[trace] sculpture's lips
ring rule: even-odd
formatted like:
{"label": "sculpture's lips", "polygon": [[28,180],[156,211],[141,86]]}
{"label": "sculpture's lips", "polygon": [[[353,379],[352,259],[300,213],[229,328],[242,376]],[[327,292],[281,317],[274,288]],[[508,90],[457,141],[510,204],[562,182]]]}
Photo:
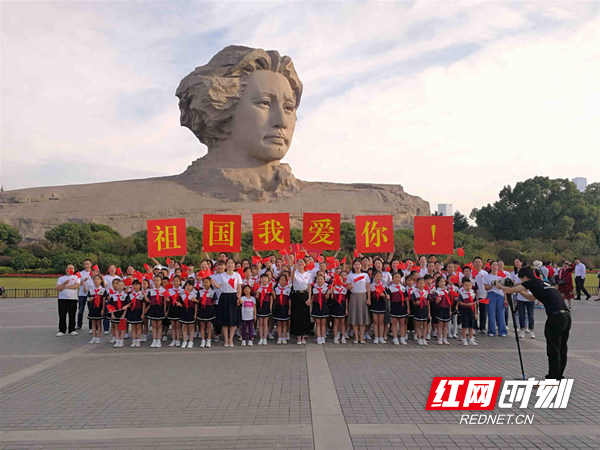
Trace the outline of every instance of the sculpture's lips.
{"label": "sculpture's lips", "polygon": [[267,135],[263,138],[266,139],[270,139],[282,141],[283,143],[287,143],[287,139],[283,136],[279,134],[270,134],[272,135]]}

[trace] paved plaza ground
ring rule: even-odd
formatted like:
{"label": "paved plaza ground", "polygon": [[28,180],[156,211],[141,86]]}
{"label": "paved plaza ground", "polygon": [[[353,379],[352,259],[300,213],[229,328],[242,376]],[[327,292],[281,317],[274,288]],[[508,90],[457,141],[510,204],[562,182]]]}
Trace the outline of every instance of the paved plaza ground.
{"label": "paved plaza ground", "polygon": [[[57,330],[56,299],[1,299],[0,310],[0,448],[156,448],[281,449],[410,448],[416,449],[549,448],[600,448],[600,349],[598,342],[600,319],[600,302],[574,302],[573,319],[567,377],[576,379],[567,409],[532,409],[514,409],[507,412],[535,414],[533,425],[459,425],[461,411],[425,411],[425,405],[433,376],[501,376],[511,380],[520,374],[514,334],[504,338],[478,336],[479,347],[463,347],[454,339],[449,347],[419,347],[413,341],[405,348],[388,345],[315,345],[313,340],[305,346],[296,345],[259,347],[225,349],[219,341],[211,349],[149,348],[150,341],[143,348],[112,348],[106,336],[101,345],[90,345],[86,326],[79,336],[54,337]],[[544,310],[536,310],[536,340],[524,339],[522,345],[527,377],[543,378],[547,369],[543,334]]]}

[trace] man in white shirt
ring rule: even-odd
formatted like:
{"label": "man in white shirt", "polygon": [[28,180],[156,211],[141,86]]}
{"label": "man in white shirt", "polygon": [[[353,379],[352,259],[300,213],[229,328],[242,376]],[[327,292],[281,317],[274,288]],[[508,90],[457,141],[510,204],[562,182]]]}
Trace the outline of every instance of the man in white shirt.
{"label": "man in white shirt", "polygon": [[591,297],[591,296],[584,286],[586,274],[586,269],[585,265],[581,262],[579,258],[574,258],[575,267],[575,271],[574,269],[575,277],[576,295],[575,300],[581,300],[581,291],[587,296],[588,301]]}
{"label": "man in white shirt", "polygon": [[56,336],[58,337],[63,336],[67,333],[67,313],[69,317],[68,334],[73,336],[78,334],[75,330],[78,301],[78,292],[80,285],[78,277],[74,275],[74,266],[69,264],[65,270],[66,275],[60,277],[57,281],[56,287],[59,292],[58,301],[59,327],[59,331]]}
{"label": "man in white shirt", "polygon": [[[90,278],[91,274],[92,261],[89,259],[85,259],[83,262],[84,270],[80,271],[81,278],[79,280],[80,282],[80,286],[78,294],[78,306],[77,323],[76,330],[80,330],[82,327],[83,316],[87,302],[87,295],[85,291],[84,292],[84,287]],[[91,321],[89,321],[89,328],[91,333]]]}
{"label": "man in white shirt", "polygon": [[[482,258],[476,256],[473,260],[473,264],[476,274],[474,287],[476,291],[478,300],[487,298],[487,292],[484,285],[484,280],[487,273],[483,268],[483,263]],[[479,312],[478,317],[479,327],[476,320],[474,329],[479,331],[482,334],[486,334],[487,310],[487,304],[479,302],[478,306]]]}

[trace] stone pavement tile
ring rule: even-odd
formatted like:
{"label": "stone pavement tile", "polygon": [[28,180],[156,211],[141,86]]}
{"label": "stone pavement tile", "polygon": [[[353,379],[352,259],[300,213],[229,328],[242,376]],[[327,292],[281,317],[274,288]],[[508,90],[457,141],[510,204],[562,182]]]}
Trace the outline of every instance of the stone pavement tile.
{"label": "stone pavement tile", "polygon": [[49,358],[37,356],[31,357],[18,357],[4,356],[0,355],[0,378],[18,371],[32,366]]}
{"label": "stone pavement tile", "polygon": [[[355,351],[349,349],[341,350],[326,348],[327,357],[345,418],[348,423],[459,423],[460,411],[426,411],[425,406],[433,376],[484,376],[505,374],[506,379],[511,379],[520,374],[517,352],[487,352],[478,348],[466,348],[451,346],[445,351],[433,351],[429,346],[418,351],[406,351],[402,348],[391,348],[371,353],[361,348]],[[495,411],[505,413],[535,414],[534,425],[547,424],[592,424],[600,422],[600,411],[597,406],[600,396],[597,386],[596,370],[584,362],[571,358],[567,368],[567,376],[576,378],[567,409],[532,409],[533,401],[528,409],[515,408]],[[536,353],[526,354],[526,376],[544,377],[546,369],[546,355],[541,349]]]}
{"label": "stone pavement tile", "polygon": [[201,450],[216,449],[220,450],[231,449],[265,449],[294,448],[300,450],[306,450],[313,449],[312,436],[301,436],[289,435],[285,436],[239,437],[232,437],[165,439],[136,439],[108,440],[100,442],[80,441],[57,441],[41,444],[34,442],[12,442],[6,445],[0,444],[0,449],[30,449],[34,448],[53,449],[103,449],[108,448],[149,450],[153,448],[197,449]]}
{"label": "stone pavement tile", "polygon": [[0,393],[5,403],[13,405],[11,409],[0,409],[0,430],[51,429],[170,426],[311,423],[311,418],[305,352],[280,352],[275,356],[265,352],[254,355],[233,349],[230,353],[211,354],[207,352],[183,353],[165,355],[151,354],[131,358],[105,356],[72,358],[62,365],[53,367],[9,386]]}

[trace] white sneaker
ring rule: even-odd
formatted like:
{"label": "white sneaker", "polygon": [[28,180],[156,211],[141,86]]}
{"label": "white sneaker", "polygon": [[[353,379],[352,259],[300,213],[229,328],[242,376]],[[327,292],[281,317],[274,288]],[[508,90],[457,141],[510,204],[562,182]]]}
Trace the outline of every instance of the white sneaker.
{"label": "white sneaker", "polygon": [[249,340],[247,345],[249,346],[253,346],[253,340]]}
{"label": "white sneaker", "polygon": [[89,344],[95,344],[95,338],[92,338],[90,342],[89,340]]}
{"label": "white sneaker", "polygon": [[468,346],[468,342],[467,339],[461,338],[461,342],[463,346]]}
{"label": "white sneaker", "polygon": [[387,344],[387,341],[383,338],[379,338],[379,343],[382,344]]}
{"label": "white sneaker", "polygon": [[[193,340],[189,340],[188,343],[187,347],[188,349],[193,348]],[[182,344],[182,348],[184,348],[183,346]]]}
{"label": "white sneaker", "polygon": [[418,339],[418,345],[424,346],[422,345],[424,345],[423,341],[425,340],[421,339]]}
{"label": "white sneaker", "polygon": [[182,348],[187,348],[188,343],[187,341],[183,341],[182,345],[181,343],[180,346]]}
{"label": "white sneaker", "polygon": [[342,344],[346,344],[347,343],[346,338],[345,336],[342,336],[341,341]]}
{"label": "white sneaker", "polygon": [[201,340],[200,348],[205,348],[206,344],[206,340],[202,339],[204,340]]}
{"label": "white sneaker", "polygon": [[167,335],[166,335],[162,337],[162,342],[166,342],[168,340]]}
{"label": "white sneaker", "polygon": [[377,337],[376,336],[373,340],[373,344],[379,344],[379,338]]}
{"label": "white sneaker", "polygon": [[476,346],[478,345],[475,341],[474,339],[469,339],[468,344],[471,345]]}
{"label": "white sneaker", "polygon": [[532,339],[536,339],[536,338],[533,331],[530,331],[530,336],[528,336]]}
{"label": "white sneaker", "polygon": [[116,338],[113,336],[109,342],[110,343],[114,343],[116,342]]}
{"label": "white sneaker", "polygon": [[429,333],[428,332],[425,339],[428,340],[432,339],[431,338],[431,334]]}
{"label": "white sneaker", "polygon": [[130,336],[127,332],[124,336],[124,339],[128,339]]}
{"label": "white sneaker", "polygon": [[333,341],[334,344],[340,344],[339,338],[336,336]]}
{"label": "white sneaker", "polygon": [[281,345],[282,343],[282,338],[278,338],[276,343],[277,345]]}
{"label": "white sneaker", "polygon": [[174,347],[176,345],[176,341],[175,340],[171,340],[173,341],[169,344],[169,347]]}
{"label": "white sneaker", "polygon": [[161,348],[162,346],[161,340],[157,340],[157,343],[156,348]]}
{"label": "white sneaker", "polygon": [[412,335],[414,336],[414,341],[419,341],[419,340],[416,334]]}
{"label": "white sneaker", "polygon": [[439,338],[437,342],[438,345],[443,345],[443,341],[442,338]]}
{"label": "white sneaker", "polygon": [[88,334],[92,334],[92,330],[90,328],[88,331]]}
{"label": "white sneaker", "polygon": [[431,334],[431,336],[435,337],[435,338],[439,337],[437,335],[437,331],[433,331]]}
{"label": "white sneaker", "polygon": [[405,338],[403,337],[401,338],[400,339],[400,344],[403,345],[407,345],[407,342]]}
{"label": "white sneaker", "polygon": [[448,338],[444,338],[443,340],[443,344],[446,345],[450,345],[447,339]]}
{"label": "white sneaker", "polygon": [[429,345],[426,339],[423,339],[423,345],[428,346]]}
{"label": "white sneaker", "polygon": [[211,346],[211,339],[208,339],[206,342],[206,348],[210,348]]}
{"label": "white sneaker", "polygon": [[95,343],[95,344],[99,344],[101,343],[101,339],[98,337],[97,336]]}
{"label": "white sneaker", "polygon": [[519,330],[518,336],[519,334],[519,338],[524,338],[524,334],[525,334],[523,330],[521,330],[520,332]]}
{"label": "white sneaker", "polygon": [[364,335],[364,339],[366,340],[370,340],[372,339],[371,335],[367,332],[365,332]]}
{"label": "white sneaker", "polygon": [[288,338],[282,338],[282,343],[283,345],[287,345],[288,344],[287,339]]}
{"label": "white sneaker", "polygon": [[268,334],[268,338],[269,340],[273,340],[274,338],[273,334],[271,332],[269,333]]}
{"label": "white sneaker", "polygon": [[109,331],[104,331],[103,333],[104,335],[108,335],[109,333]]}
{"label": "white sneaker", "polygon": [[136,342],[137,342],[136,340],[132,340],[132,343],[130,345],[131,348],[135,348],[136,346]]}
{"label": "white sneaker", "polygon": [[246,340],[242,340],[241,345],[242,346],[246,346],[247,345]]}
{"label": "white sneaker", "polygon": [[136,348],[139,348],[140,346],[140,342],[139,338],[136,342]]}
{"label": "white sneaker", "polygon": [[69,335],[74,336],[78,335],[79,334],[75,331],[73,331],[69,333]]}
{"label": "white sneaker", "polygon": [[393,345],[400,345],[398,338],[393,338]]}
{"label": "white sneaker", "polygon": [[121,341],[117,340],[116,341],[113,346],[113,348],[119,348],[119,342]]}
{"label": "white sneaker", "polygon": [[150,346],[150,348],[155,348],[156,346],[156,340],[153,340]]}
{"label": "white sneaker", "polygon": [[524,328],[524,332],[526,333],[530,333],[530,330],[528,328]]}
{"label": "white sneaker", "polygon": [[178,347],[182,346],[182,344],[180,340],[176,340],[178,341],[175,341],[175,346]]}
{"label": "white sneaker", "polygon": [[144,333],[141,337],[141,342],[147,342],[147,335],[144,335]]}

